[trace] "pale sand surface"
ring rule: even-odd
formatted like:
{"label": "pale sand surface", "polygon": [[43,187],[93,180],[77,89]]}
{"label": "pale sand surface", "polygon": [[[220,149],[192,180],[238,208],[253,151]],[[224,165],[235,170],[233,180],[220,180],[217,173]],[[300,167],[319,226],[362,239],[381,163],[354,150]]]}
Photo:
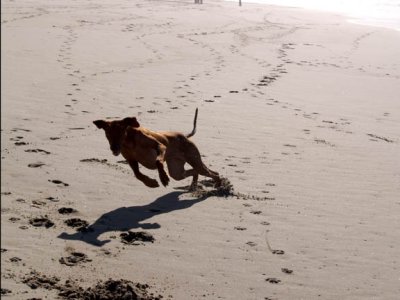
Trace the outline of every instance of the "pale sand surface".
{"label": "pale sand surface", "polygon": [[[4,0],[2,5],[1,201],[1,287],[10,291],[4,299],[56,298],[56,290],[30,289],[21,279],[32,270],[62,279],[78,279],[82,287],[92,286],[100,280],[121,278],[150,285],[153,292],[174,299],[398,299],[400,290],[400,33],[386,29],[354,25],[335,15],[313,13],[298,9],[245,4],[241,9],[234,3],[208,1],[202,5],[179,1],[86,1]],[[214,197],[199,200],[177,188],[188,185],[191,181],[173,182],[166,188],[149,189],[136,179],[127,165],[118,162],[123,157],[113,157],[102,131],[95,128],[91,121],[102,118],[136,116],[143,126],[156,130],[191,131],[195,107],[199,107],[198,130],[193,139],[201,150],[205,163],[231,181],[236,192],[251,195],[254,199]],[[119,235],[127,230],[150,232],[156,241],[135,246],[122,244]],[[59,259],[72,251],[83,252],[91,261],[73,266],[60,265]],[[93,225],[95,232],[83,234],[63,223],[72,217],[83,219]],[[33,227],[28,220],[45,215],[56,224],[52,228]],[[79,211],[70,215],[58,214],[60,207],[71,207]],[[81,162],[87,158],[107,159],[107,162]],[[156,172],[141,168],[144,173],[157,178]],[[267,245],[276,250],[283,250],[284,254],[273,254]],[[70,185],[66,186],[49,182],[56,179]],[[96,238],[104,243],[100,246],[89,242]],[[267,282],[268,278],[280,279],[278,284]],[[292,275],[282,272],[282,268],[293,270]],[[29,152],[37,148],[48,152]],[[43,163],[39,168],[28,164]]]}

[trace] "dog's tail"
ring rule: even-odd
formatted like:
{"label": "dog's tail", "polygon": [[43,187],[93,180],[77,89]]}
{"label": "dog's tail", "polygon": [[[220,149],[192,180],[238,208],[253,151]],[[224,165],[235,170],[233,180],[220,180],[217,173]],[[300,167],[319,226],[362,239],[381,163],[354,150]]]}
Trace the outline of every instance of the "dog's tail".
{"label": "dog's tail", "polygon": [[191,138],[190,137],[194,136],[194,135],[196,132],[197,119],[198,113],[198,108],[196,108],[194,120],[194,126],[192,132],[186,135],[187,138]]}

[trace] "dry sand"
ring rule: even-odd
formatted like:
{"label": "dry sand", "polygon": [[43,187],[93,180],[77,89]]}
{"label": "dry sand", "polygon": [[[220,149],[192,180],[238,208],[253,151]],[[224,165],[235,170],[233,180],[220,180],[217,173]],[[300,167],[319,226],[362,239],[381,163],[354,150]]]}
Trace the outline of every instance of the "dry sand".
{"label": "dry sand", "polygon": [[[400,33],[392,30],[349,24],[340,16],[279,7],[209,1],[200,6],[187,1],[114,1],[4,0],[1,4],[2,11],[1,196],[1,287],[6,299],[55,298],[68,279],[83,288],[93,287],[101,281],[122,279],[149,285],[149,292],[172,299],[397,299],[400,292],[400,55]],[[191,131],[195,107],[199,107],[198,130],[193,139],[199,147],[207,164],[231,181],[236,192],[248,197],[195,197],[179,188],[190,184],[190,179],[180,182],[172,181],[167,188],[149,189],[135,179],[129,167],[111,154],[103,132],[91,124],[95,119],[137,116],[143,126],[156,130]],[[41,274],[48,276],[47,288],[31,289],[27,283]],[[141,241],[131,242],[129,231],[146,231]],[[157,178],[156,172],[142,169],[144,173]],[[125,243],[119,236],[125,232]]]}

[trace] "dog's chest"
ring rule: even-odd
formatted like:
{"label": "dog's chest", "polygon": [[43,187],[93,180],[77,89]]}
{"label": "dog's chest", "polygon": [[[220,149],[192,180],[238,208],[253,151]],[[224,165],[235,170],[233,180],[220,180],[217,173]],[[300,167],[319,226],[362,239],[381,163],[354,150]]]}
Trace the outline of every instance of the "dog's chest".
{"label": "dog's chest", "polygon": [[156,169],[157,167],[156,162],[157,156],[157,152],[153,149],[142,147],[136,147],[132,148],[131,147],[127,148],[123,148],[121,153],[126,160],[129,161],[136,161],[138,162],[145,167],[149,169]]}

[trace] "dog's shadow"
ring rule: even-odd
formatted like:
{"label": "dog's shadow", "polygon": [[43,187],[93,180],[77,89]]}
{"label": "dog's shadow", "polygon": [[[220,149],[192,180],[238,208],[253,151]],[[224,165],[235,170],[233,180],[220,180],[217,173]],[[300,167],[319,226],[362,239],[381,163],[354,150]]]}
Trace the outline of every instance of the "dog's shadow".
{"label": "dog's shadow", "polygon": [[157,223],[144,222],[156,215],[172,212],[172,211],[186,209],[208,198],[207,197],[185,200],[180,200],[179,198],[184,192],[175,191],[158,198],[150,204],[140,206],[122,207],[106,213],[101,216],[92,224],[90,224],[84,232],[78,232],[70,234],[64,232],[59,235],[58,238],[69,240],[80,240],[96,246],[102,246],[111,240],[99,240],[99,236],[107,232],[114,231],[125,231],[138,228],[147,229],[156,229],[162,227]]}

